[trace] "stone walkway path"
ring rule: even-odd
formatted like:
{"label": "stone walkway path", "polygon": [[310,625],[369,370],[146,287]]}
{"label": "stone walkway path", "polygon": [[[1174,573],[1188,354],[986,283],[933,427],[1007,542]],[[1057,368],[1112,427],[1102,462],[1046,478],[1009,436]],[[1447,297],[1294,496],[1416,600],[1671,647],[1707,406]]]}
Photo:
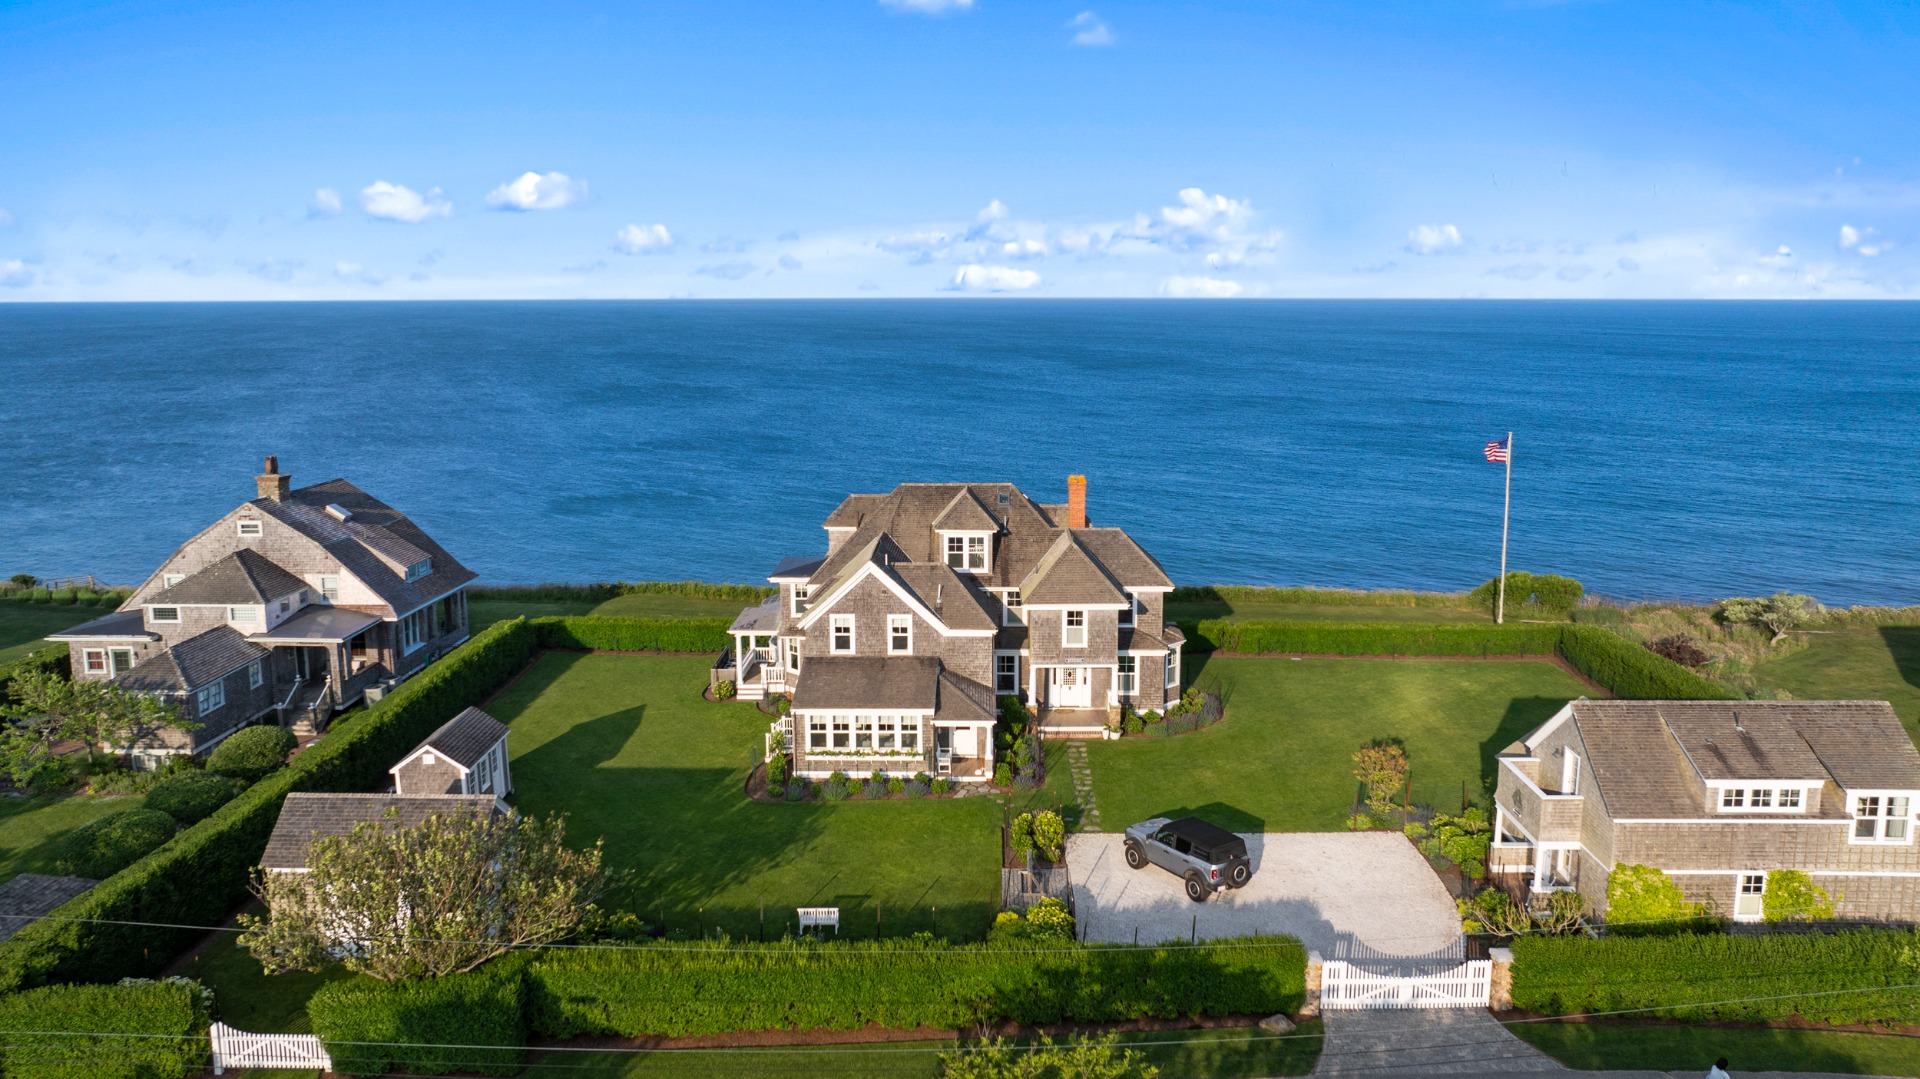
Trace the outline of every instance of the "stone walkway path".
{"label": "stone walkway path", "polygon": [[1068,747],[1067,754],[1075,792],[1075,800],[1082,810],[1080,830],[1084,832],[1100,832],[1099,811],[1095,801],[1087,746],[1084,741],[1075,741]]}

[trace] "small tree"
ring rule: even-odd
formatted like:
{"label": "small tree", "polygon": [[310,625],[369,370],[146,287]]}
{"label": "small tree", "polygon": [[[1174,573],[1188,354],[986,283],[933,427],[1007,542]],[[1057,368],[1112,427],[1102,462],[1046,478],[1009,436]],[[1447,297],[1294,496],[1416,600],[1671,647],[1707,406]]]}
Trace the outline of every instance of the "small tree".
{"label": "small tree", "polygon": [[307,873],[262,873],[254,889],[266,905],[266,916],[242,915],[240,941],[269,973],[321,969],[336,959],[354,971],[385,980],[439,976],[468,971],[509,950],[554,942],[571,934],[604,889],[601,842],[581,852],[565,847],[563,819],[514,815],[436,814],[414,827],[402,827],[392,809],[382,821],[359,824],[350,836],[321,838],[309,848]]}
{"label": "small tree", "polygon": [[15,677],[9,690],[17,703],[4,711],[7,716],[19,720],[31,739],[44,747],[57,740],[77,740],[92,749],[126,750],[166,729],[192,731],[200,725],[181,718],[178,707],[152,695],[125,690],[109,682],[65,679],[51,672],[28,667]]}
{"label": "small tree", "polygon": [[1710,917],[1711,913],[1706,905],[1687,901],[1681,888],[1659,868],[1641,865],[1621,864],[1609,872],[1607,922],[1611,924],[1654,923],[1673,923]]}
{"label": "small tree", "polygon": [[1824,612],[1824,608],[1810,596],[1781,592],[1765,598],[1734,597],[1723,601],[1717,613],[1722,621],[1731,624],[1749,624],[1763,627],[1773,634],[1770,643],[1778,643],[1791,630]]}
{"label": "small tree", "polygon": [[1376,740],[1367,744],[1352,755],[1355,766],[1353,776],[1367,787],[1367,805],[1376,813],[1390,812],[1394,799],[1404,785],[1410,766],[1403,748],[1394,741]]}
{"label": "small tree", "polygon": [[1813,921],[1831,919],[1834,915],[1837,901],[1845,896],[1835,897],[1813,882],[1808,872],[1793,870],[1774,870],[1767,874],[1763,899],[1763,915],[1766,922]]}
{"label": "small tree", "polygon": [[1065,831],[1063,819],[1056,812],[1049,810],[1043,810],[1033,814],[1032,827],[1033,844],[1048,861],[1058,862],[1062,857]]}
{"label": "small tree", "polygon": [[1491,828],[1482,809],[1474,805],[1457,815],[1437,814],[1429,825],[1409,824],[1404,829],[1409,838],[1415,841],[1422,853],[1431,858],[1443,858],[1457,866],[1468,879],[1477,881],[1485,876],[1487,858],[1491,841]]}
{"label": "small tree", "polygon": [[38,583],[38,579],[34,575],[26,573],[20,573],[12,575],[9,579],[9,582],[14,585],[22,587],[31,587]]}

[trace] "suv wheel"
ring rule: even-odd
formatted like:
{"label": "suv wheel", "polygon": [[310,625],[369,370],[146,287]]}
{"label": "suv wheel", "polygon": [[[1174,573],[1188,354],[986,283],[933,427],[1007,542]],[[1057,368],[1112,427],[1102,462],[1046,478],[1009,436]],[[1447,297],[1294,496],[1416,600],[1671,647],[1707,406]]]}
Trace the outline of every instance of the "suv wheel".
{"label": "suv wheel", "polygon": [[1130,840],[1125,844],[1124,855],[1126,862],[1130,868],[1137,870],[1144,868],[1148,863],[1143,850],[1137,843]]}
{"label": "suv wheel", "polygon": [[1227,879],[1230,886],[1236,889],[1244,887],[1249,881],[1251,877],[1251,867],[1243,862],[1233,865],[1229,870]]}
{"label": "suv wheel", "polygon": [[1211,888],[1195,873],[1188,875],[1185,879],[1185,889],[1189,899],[1195,902],[1205,902],[1211,893]]}

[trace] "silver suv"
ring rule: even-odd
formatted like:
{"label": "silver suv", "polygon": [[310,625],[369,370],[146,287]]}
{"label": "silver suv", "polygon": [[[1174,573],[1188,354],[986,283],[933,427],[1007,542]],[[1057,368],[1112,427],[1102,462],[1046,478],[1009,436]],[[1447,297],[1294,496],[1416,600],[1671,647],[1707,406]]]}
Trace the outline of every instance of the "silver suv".
{"label": "silver suv", "polygon": [[1183,878],[1186,894],[1194,902],[1203,902],[1221,888],[1241,888],[1251,879],[1252,869],[1243,838],[1201,819],[1190,817],[1178,819],[1154,818],[1126,828],[1124,846],[1127,865],[1137,870],[1153,863]]}

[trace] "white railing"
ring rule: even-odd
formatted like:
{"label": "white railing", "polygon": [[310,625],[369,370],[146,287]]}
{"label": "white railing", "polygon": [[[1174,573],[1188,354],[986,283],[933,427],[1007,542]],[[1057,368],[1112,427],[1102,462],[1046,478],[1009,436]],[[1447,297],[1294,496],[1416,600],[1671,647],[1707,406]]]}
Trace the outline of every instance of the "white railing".
{"label": "white railing", "polygon": [[1487,1007],[1490,999],[1492,964],[1490,960],[1468,960],[1453,968],[1425,974],[1367,970],[1343,960],[1328,960],[1322,965],[1321,1006],[1323,1010],[1374,1010],[1471,1007]]}
{"label": "white railing", "polygon": [[227,1068],[299,1069],[331,1071],[332,1059],[315,1035],[265,1034],[241,1031],[215,1021],[210,1028],[213,1072],[222,1075]]}

